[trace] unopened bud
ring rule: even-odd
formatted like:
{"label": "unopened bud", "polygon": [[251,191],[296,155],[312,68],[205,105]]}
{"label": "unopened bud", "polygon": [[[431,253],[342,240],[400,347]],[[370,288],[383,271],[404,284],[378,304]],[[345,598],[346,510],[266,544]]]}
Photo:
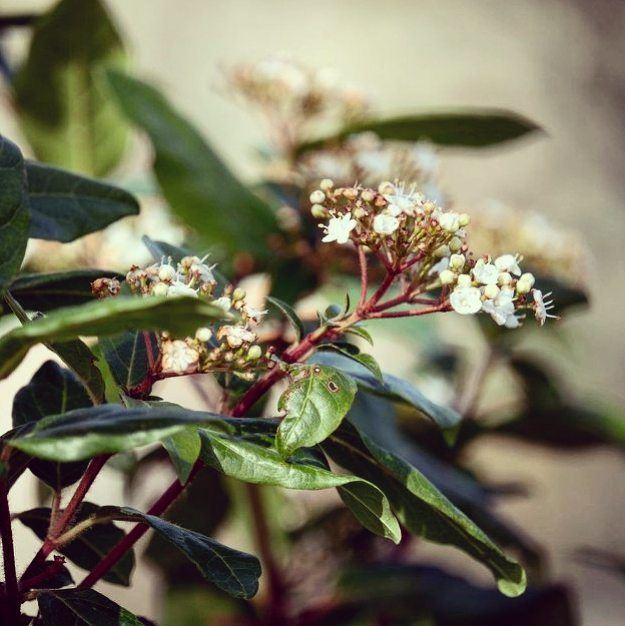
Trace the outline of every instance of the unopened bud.
{"label": "unopened bud", "polygon": [[246,294],[245,290],[239,287],[237,287],[234,291],[232,295],[232,300],[235,301],[243,300],[245,298]]}
{"label": "unopened bud", "polygon": [[211,338],[213,333],[208,327],[203,327],[196,330],[195,337],[199,342],[208,342]]}
{"label": "unopened bud", "polygon": [[262,357],[262,348],[258,345],[252,345],[249,349],[247,355],[247,359],[251,361],[255,361]]}
{"label": "unopened bud", "polygon": [[470,222],[470,218],[469,214],[465,213],[461,213],[459,216],[459,224],[462,228],[463,227],[467,226]]}
{"label": "unopened bud", "polygon": [[499,275],[498,279],[498,283],[500,286],[504,286],[509,285],[512,281],[512,277],[510,273],[506,272],[501,272]]}
{"label": "unopened bud", "polygon": [[171,265],[167,264],[168,265],[162,265],[159,270],[158,275],[160,280],[170,282],[168,281],[173,281],[176,277],[176,271]]}
{"label": "unopened bud", "polygon": [[463,244],[462,240],[459,237],[456,236],[452,237],[448,244],[449,248],[452,252],[457,252],[462,249]]}
{"label": "unopened bud", "polygon": [[319,186],[321,190],[326,191],[330,189],[334,186],[334,181],[330,179],[327,178],[322,180],[321,181]]}
{"label": "unopened bud", "polygon": [[450,268],[457,270],[461,270],[465,267],[466,260],[463,254],[452,254],[450,258],[449,263]]}
{"label": "unopened bud", "polygon": [[458,287],[470,287],[472,283],[472,281],[471,277],[467,274],[461,274],[460,276],[459,274],[457,281]]}
{"label": "unopened bud", "polygon": [[321,190],[319,189],[314,191],[310,194],[309,199],[312,204],[319,204],[323,203],[326,198],[325,193]]}
{"label": "unopened bud", "polygon": [[433,251],[433,256],[437,258],[441,258],[446,257],[450,254],[450,248],[446,245],[441,245]]}
{"label": "unopened bud", "polygon": [[367,202],[371,202],[373,201],[375,197],[374,193],[371,190],[367,189],[361,193],[361,197],[363,201]]}
{"label": "unopened bud", "polygon": [[358,193],[356,189],[352,188],[347,188],[343,190],[343,196],[349,200],[353,200],[357,198]]}
{"label": "unopened bud", "polygon": [[325,207],[319,204],[314,204],[311,208],[311,214],[317,219],[322,219],[326,217],[327,215],[327,211]]}
{"label": "unopened bud", "polygon": [[168,287],[167,284],[163,283],[157,283],[152,289],[152,295],[157,296],[163,296],[167,295],[168,291]]}
{"label": "unopened bud", "polygon": [[446,285],[451,284],[455,281],[456,275],[450,270],[447,269],[440,272],[439,277],[442,285]]}
{"label": "unopened bud", "polygon": [[484,291],[484,295],[485,295],[487,299],[495,299],[499,293],[499,287],[493,284],[490,284],[485,286]]}
{"label": "unopened bud", "polygon": [[532,288],[535,282],[534,274],[528,273],[524,273],[518,280],[516,285],[516,289],[517,293],[522,294],[530,293],[529,292]]}

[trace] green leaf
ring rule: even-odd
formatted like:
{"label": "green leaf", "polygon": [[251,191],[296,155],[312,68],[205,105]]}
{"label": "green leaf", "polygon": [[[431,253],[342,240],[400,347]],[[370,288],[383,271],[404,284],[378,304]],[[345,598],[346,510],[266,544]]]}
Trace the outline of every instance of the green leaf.
{"label": "green leaf", "polygon": [[342,344],[324,343],[319,346],[319,351],[326,351],[335,352],[342,355],[347,358],[352,360],[361,365],[371,372],[379,382],[384,383],[383,375],[379,365],[374,357],[368,354],[363,354],[352,344]]}
{"label": "green leaf", "polygon": [[375,119],[354,124],[343,129],[339,134],[302,145],[299,149],[300,153],[321,147],[328,142],[341,141],[353,134],[372,131],[382,139],[414,142],[426,140],[438,145],[475,148],[486,147],[517,139],[531,133],[542,130],[535,123],[513,112],[497,110],[473,109],[410,115],[382,119]]}
{"label": "green leaf", "polygon": [[62,0],[38,21],[34,30],[27,59],[14,80],[15,102],[22,128],[38,159],[59,166],[90,175],[104,176],[118,164],[123,154],[127,136],[127,125],[112,101],[103,73],[104,67],[124,67],[125,59],[122,43],[108,14],[99,0]]}
{"label": "green leaf", "polygon": [[112,335],[128,330],[168,330],[177,335],[191,334],[199,327],[210,321],[224,318],[224,311],[198,298],[183,297],[179,298],[153,297],[146,298],[117,296],[79,306],[58,309],[46,317],[42,317],[13,330],[0,338],[0,379],[5,378],[16,368],[31,348],[38,343],[53,343],[67,341],[80,336],[93,336]]}
{"label": "green leaf", "polygon": [[186,483],[193,467],[200,455],[201,449],[201,440],[196,428],[188,428],[162,440],[162,444],[167,451],[174,467],[179,480],[182,484]]}
{"label": "green leaf", "polygon": [[125,609],[103,595],[91,589],[70,589],[56,591],[46,590],[37,596],[39,610],[45,626],[143,626],[142,621]]}
{"label": "green leaf", "polygon": [[11,293],[25,310],[47,312],[63,306],[73,306],[95,300],[91,290],[91,283],[98,278],[120,278],[119,274],[105,270],[91,269],[82,269],[61,272],[20,274],[14,279],[10,286]]}
{"label": "green leaf", "polygon": [[[293,489],[314,490],[336,487],[348,507],[364,527],[374,533],[398,543],[401,537],[401,531],[398,522],[390,510],[389,504],[383,492],[369,482],[352,475],[331,473],[323,463],[301,450],[294,454],[287,462],[273,446],[273,438],[251,435],[227,436],[200,430],[202,441],[202,460],[208,465],[227,475],[245,482],[277,486]],[[239,419],[235,426],[247,433],[260,421]],[[260,427],[272,426],[261,422]]]}
{"label": "green leaf", "polygon": [[23,157],[18,147],[0,134],[0,297],[20,267],[25,253],[28,238],[29,218],[28,203],[25,188],[25,178]]}
{"label": "green leaf", "polygon": [[505,555],[472,521],[446,498],[424,475],[401,458],[381,447],[351,426],[344,423],[340,430],[334,433],[322,446],[335,462],[350,471],[376,484],[388,497],[395,513],[408,530],[431,541],[456,546],[489,568],[493,574],[502,593],[509,596],[520,595],[526,589],[526,574],[519,564]]}
{"label": "green leaf", "polygon": [[[50,415],[61,414],[74,409],[90,407],[92,403],[83,385],[70,371],[63,368],[53,361],[47,361],[39,369],[28,384],[20,389],[14,397],[12,412],[13,426],[15,428],[32,422],[36,422]],[[57,463],[33,458],[28,465],[30,471],[57,492],[81,479],[87,464],[83,462],[67,463]]]}
{"label": "green leaf", "polygon": [[148,134],[153,144],[155,152],[154,172],[165,197],[175,214],[196,231],[205,242],[222,248],[230,254],[241,253],[251,254],[259,258],[268,259],[272,255],[266,239],[278,229],[273,210],[239,181],[189,122],[180,115],[154,87],[116,71],[107,72],[114,95],[122,109],[131,121]]}
{"label": "green leaf", "polygon": [[83,460],[102,454],[116,453],[147,445],[171,436],[189,426],[198,426],[211,427],[222,430],[224,423],[219,415],[207,412],[188,410],[169,404],[128,408],[115,404],[109,404],[74,410],[61,415],[50,416],[41,420],[28,433],[10,440],[9,444],[33,456],[50,460],[67,461]]}
{"label": "green leaf", "polygon": [[276,440],[277,448],[282,456],[287,457],[301,447],[311,447],[322,441],[338,427],[352,404],[356,393],[356,385],[352,379],[333,368],[315,365],[298,368],[298,373],[301,377],[289,386],[279,399],[278,409],[287,413],[278,428]]}
{"label": "green leaf", "polygon": [[148,524],[164,539],[177,547],[195,564],[206,579],[233,596],[248,599],[252,598],[258,590],[261,567],[257,558],[249,554],[225,546],[213,539],[190,530],[184,529],[155,516],[149,515],[128,507],[105,507],[107,514],[112,515],[117,519]]}
{"label": "green leaf", "polygon": [[167,243],[163,241],[153,240],[145,234],[142,239],[142,241],[152,256],[155,262],[160,262],[163,257],[171,257],[172,261],[176,263],[186,256],[190,256],[194,253],[186,248]]}
{"label": "green leaf", "polygon": [[30,237],[61,242],[69,242],[83,236],[103,229],[119,219],[139,213],[139,204],[131,194],[117,187],[59,169],[33,162],[27,162],[26,167],[28,186],[28,195],[31,211]]}
{"label": "green leaf", "polygon": [[347,334],[352,334],[361,338],[368,342],[372,346],[374,342],[370,334],[364,327],[360,326],[352,326],[347,328],[345,332]]}
{"label": "green leaf", "polygon": [[290,305],[275,297],[267,297],[267,301],[281,311],[289,321],[296,334],[297,341],[300,341],[305,334],[304,324],[295,311]]}
{"label": "green leaf", "polygon": [[99,340],[99,346],[117,384],[127,391],[132,389],[145,380],[150,368],[150,359],[147,346],[149,341],[154,359],[158,354],[158,344],[155,334],[145,331],[131,331],[109,337],[104,337]]}
{"label": "green leaf", "polygon": [[316,353],[310,361],[337,368],[355,380],[359,387],[374,394],[404,403],[415,408],[428,417],[442,429],[454,428],[461,420],[461,416],[452,409],[437,405],[431,401],[409,382],[389,374],[383,374],[383,383],[379,380],[369,371],[360,365],[342,355],[323,353]]}
{"label": "green leaf", "polygon": [[[58,551],[79,567],[88,571],[94,568],[126,534],[123,530],[111,522],[95,524],[80,534],[69,543],[58,547]],[[43,541],[46,537],[50,521],[50,508],[36,508],[18,514],[17,518]],[[123,586],[130,586],[130,578],[135,562],[134,552],[130,550],[108,571],[104,578],[107,582]],[[92,517],[101,516],[104,508],[89,502],[83,502],[75,518],[75,524]]]}

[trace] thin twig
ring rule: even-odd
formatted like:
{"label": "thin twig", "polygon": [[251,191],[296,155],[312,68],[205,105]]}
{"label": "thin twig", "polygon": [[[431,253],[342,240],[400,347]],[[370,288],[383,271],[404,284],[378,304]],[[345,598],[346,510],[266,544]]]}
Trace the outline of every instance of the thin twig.
{"label": "thin twig", "polygon": [[8,487],[5,476],[0,481],[0,536],[2,543],[2,548],[5,580],[4,585],[5,594],[2,600],[5,616],[7,620],[6,624],[18,624],[20,621],[20,608],[19,593],[15,563],[15,559],[10,510],[8,500]]}

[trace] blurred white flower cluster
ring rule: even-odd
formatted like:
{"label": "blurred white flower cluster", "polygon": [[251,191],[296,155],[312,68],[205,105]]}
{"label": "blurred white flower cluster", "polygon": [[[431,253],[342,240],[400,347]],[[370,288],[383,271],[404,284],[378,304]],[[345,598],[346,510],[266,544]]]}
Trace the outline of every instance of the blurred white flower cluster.
{"label": "blurred white flower cluster", "polygon": [[[253,380],[256,370],[266,366],[263,349],[257,344],[258,338],[254,328],[261,322],[266,311],[256,309],[247,304],[245,290],[227,285],[219,297],[215,297],[217,282],[213,273],[214,266],[206,265],[205,260],[195,256],[186,256],[175,264],[169,258],[143,268],[134,265],[126,276],[125,282],[132,293],[146,297],[154,296],[169,297],[201,297],[232,316],[237,321],[227,324],[215,324],[197,329],[194,336],[176,340],[163,332],[159,337],[160,354],[157,364],[163,374],[186,374],[223,371],[230,372],[246,380]],[[121,290],[121,284],[115,279],[100,278],[92,283],[92,291],[99,297],[117,295]]]}
{"label": "blurred white flower cluster", "polygon": [[426,198],[413,185],[409,187],[401,183],[382,182],[377,189],[359,186],[335,188],[332,180],[326,178],[310,196],[311,212],[315,218],[329,220],[319,226],[325,232],[322,242],[352,243],[376,254],[388,271],[403,275],[403,281],[410,283],[410,292],[415,295],[441,289],[452,310],[465,315],[482,312],[490,315],[498,325],[513,329],[521,326],[522,310],[532,310],[541,326],[550,315],[553,303],[544,299],[542,293],[534,288],[535,277],[530,273],[523,273],[520,266],[521,257],[517,254],[502,254],[493,259],[487,255],[476,258],[467,245],[465,228],[470,222],[470,215],[444,209]]}

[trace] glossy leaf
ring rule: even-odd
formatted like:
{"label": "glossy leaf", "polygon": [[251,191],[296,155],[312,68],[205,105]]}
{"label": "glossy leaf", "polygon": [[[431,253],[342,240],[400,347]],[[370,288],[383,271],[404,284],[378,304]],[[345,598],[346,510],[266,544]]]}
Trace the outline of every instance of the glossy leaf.
{"label": "glossy leaf", "polygon": [[[48,361],[42,365],[32,378],[29,384],[21,388],[14,397],[12,415],[14,428],[33,422],[37,422],[49,415],[61,414],[74,409],[90,407],[92,403],[83,385],[70,371],[61,367],[53,361]],[[30,471],[56,491],[72,484],[81,478],[87,465],[85,462],[61,463],[32,459],[29,464]]]}
{"label": "glossy leaf", "polygon": [[150,368],[150,353],[147,346],[150,346],[152,358],[156,358],[158,354],[158,345],[156,335],[147,331],[128,331],[128,332],[108,337],[103,337],[98,341],[103,355],[117,384],[125,390],[130,390],[145,380]]}
{"label": "glossy leaf", "polygon": [[[328,470],[326,466],[301,450],[286,461],[272,445],[272,438],[265,439],[252,435],[230,437],[200,430],[203,445],[201,458],[207,464],[225,474],[246,482],[279,486],[291,489],[316,490],[336,487],[350,509],[363,526],[374,533],[397,542],[401,539],[401,532],[396,519],[390,510],[389,504],[384,494],[371,483],[351,475],[335,474]],[[246,421],[237,425],[242,431],[254,427]]]}
{"label": "glossy leaf", "polygon": [[452,409],[437,405],[430,400],[409,382],[389,374],[383,374],[383,382],[379,381],[373,374],[361,365],[356,363],[342,355],[323,353],[317,353],[312,357],[311,361],[324,365],[335,367],[355,380],[359,387],[374,394],[389,398],[394,401],[402,402],[415,408],[428,417],[441,428],[445,429],[452,428],[460,422],[461,416]]}
{"label": "glossy leaf", "polygon": [[58,309],[46,317],[42,317],[13,330],[0,338],[0,380],[9,375],[19,364],[31,347],[39,343],[51,343],[67,341],[83,335],[99,336],[110,335],[133,329],[151,330],[162,329],[180,335],[191,334],[199,327],[211,320],[223,319],[224,311],[198,298],[183,297],[179,298],[153,297],[148,298],[119,296],[90,303],[80,306]]}
{"label": "glossy leaf", "polygon": [[127,125],[112,101],[102,72],[105,67],[124,67],[125,59],[122,43],[108,14],[100,0],[61,0],[38,20],[33,33],[27,58],[14,80],[15,102],[22,128],[38,159],[59,166],[91,175],[104,176],[118,164],[126,145]]}
{"label": "glossy leaf", "polygon": [[69,242],[88,234],[101,230],[119,219],[139,213],[139,204],[131,194],[115,186],[35,162],[27,162],[26,169],[28,184],[28,195],[31,211],[30,237],[61,242]]}
{"label": "glossy leaf", "polygon": [[147,524],[164,539],[177,547],[194,563],[206,579],[233,596],[248,599],[252,598],[258,590],[261,567],[256,557],[225,546],[211,538],[180,527],[158,517],[146,514],[128,507],[106,507],[106,513],[112,515],[121,520]]}
{"label": "glossy leaf", "polygon": [[297,373],[299,378],[289,386],[279,399],[278,409],[286,413],[278,428],[276,440],[276,446],[282,456],[287,457],[300,447],[311,447],[322,441],[338,427],[352,404],[356,393],[356,386],[352,379],[333,368],[316,365],[301,367]]}
{"label": "glossy leaf", "polygon": [[28,433],[10,440],[10,445],[39,458],[62,461],[73,461],[91,458],[101,454],[121,452],[150,444],[175,434],[189,426],[213,427],[220,430],[224,428],[221,416],[207,412],[187,410],[177,406],[163,403],[163,406],[138,407],[128,408],[115,404],[95,406],[88,409],[80,409],[42,419]]}
{"label": "glossy leaf", "polygon": [[379,365],[374,357],[368,354],[361,353],[359,349],[352,344],[340,344],[326,343],[319,346],[319,350],[326,351],[335,352],[345,357],[354,361],[368,370],[379,382],[384,383],[383,375]]}
{"label": "glossy leaf", "polygon": [[174,467],[179,480],[183,485],[187,481],[194,465],[200,456],[201,448],[201,440],[196,428],[188,428],[162,440],[162,444],[167,451]]}
{"label": "glossy leaf", "polygon": [[39,609],[44,626],[144,626],[141,620],[105,596],[91,589],[70,589],[57,591],[47,591],[40,593],[37,597]]}
{"label": "glossy leaf", "polygon": [[454,545],[488,567],[496,579],[501,592],[509,596],[522,594],[526,586],[525,572],[517,562],[509,558],[463,513],[450,502],[424,475],[401,458],[379,446],[365,435],[345,424],[321,446],[339,465],[377,485],[388,497],[395,513],[408,530],[431,541]]}
{"label": "glossy leaf", "polygon": [[280,310],[288,320],[296,335],[296,338],[299,342],[305,334],[304,324],[295,311],[289,304],[275,297],[268,297],[267,300],[272,305]]}
{"label": "glossy leaf", "polygon": [[18,147],[6,138],[0,135],[0,297],[20,267],[25,253],[28,238],[29,218],[29,212],[25,184],[24,161],[21,153]]}
{"label": "glossy leaf", "polygon": [[18,275],[13,281],[10,286],[11,293],[24,309],[31,311],[47,312],[63,306],[69,306],[78,305],[95,300],[91,290],[91,283],[98,278],[103,277],[112,278],[120,276],[116,273],[104,270],[93,269],[69,270],[68,271],[45,273],[28,273]]}
{"label": "glossy leaf", "polygon": [[[125,531],[111,522],[95,524],[81,533],[71,542],[59,547],[58,551],[79,567],[88,571],[95,567],[110,550],[126,535]],[[32,530],[41,540],[45,539],[50,521],[50,508],[37,508],[17,514],[17,518],[26,526]],[[108,582],[123,586],[130,586],[130,578],[135,562],[134,552],[130,549],[107,573],[103,578]],[[83,502],[75,519],[75,524],[89,518],[101,515],[104,509],[90,502]]]}
{"label": "glossy leaf", "polygon": [[204,241],[232,254],[242,252],[266,259],[271,255],[266,238],[277,230],[276,218],[271,208],[238,180],[194,127],[172,107],[162,94],[152,86],[118,72],[110,71],[108,77],[115,97],[121,108],[131,121],[148,134],[155,151],[154,172],[165,197],[175,214],[196,231]]}
{"label": "glossy leaf", "polygon": [[345,128],[337,135],[308,143],[300,147],[300,152],[318,148],[329,142],[340,141],[353,134],[372,131],[382,139],[414,142],[425,140],[438,145],[461,147],[486,147],[511,141],[542,129],[535,123],[515,113],[501,110],[467,109],[463,110],[409,115],[383,119],[375,119],[353,124]]}

